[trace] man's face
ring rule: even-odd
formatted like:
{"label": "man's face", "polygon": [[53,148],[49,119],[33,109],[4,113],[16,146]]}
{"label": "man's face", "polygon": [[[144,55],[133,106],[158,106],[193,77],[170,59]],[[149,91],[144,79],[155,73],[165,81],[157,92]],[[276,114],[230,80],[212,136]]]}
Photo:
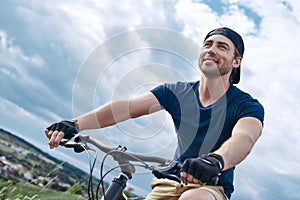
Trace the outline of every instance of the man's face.
{"label": "man's face", "polygon": [[232,69],[238,67],[240,64],[241,59],[235,59],[234,57],[235,47],[232,41],[228,38],[222,35],[212,35],[205,40],[203,44],[202,50],[200,54],[199,61],[199,67],[206,77],[211,78],[215,78],[226,75],[230,75]]}

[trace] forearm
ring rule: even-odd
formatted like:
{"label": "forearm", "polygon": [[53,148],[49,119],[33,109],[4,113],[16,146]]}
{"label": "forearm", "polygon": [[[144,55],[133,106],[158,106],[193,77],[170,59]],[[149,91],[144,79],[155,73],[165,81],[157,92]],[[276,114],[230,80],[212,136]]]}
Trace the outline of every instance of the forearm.
{"label": "forearm", "polygon": [[119,122],[124,121],[128,119],[137,117],[155,112],[161,109],[159,104],[157,100],[152,93],[148,93],[143,96],[129,100],[119,101],[115,101],[98,108],[84,115],[75,118],[79,127],[80,131],[83,130],[102,128],[113,125]]}
{"label": "forearm", "polygon": [[235,166],[245,159],[250,152],[254,145],[253,141],[251,141],[247,135],[239,134],[240,135],[235,135],[233,136],[222,145],[215,153],[218,154],[222,156],[224,160],[224,169],[222,170],[226,170]]}
{"label": "forearm", "polygon": [[214,153],[218,154],[222,156],[224,160],[224,170],[231,168],[235,166],[245,159],[255,144],[257,140],[260,136],[262,131],[262,127],[261,122],[256,119],[252,118],[248,118],[246,119],[242,119],[240,123],[237,125],[233,131],[233,135],[217,150]]}
{"label": "forearm", "polygon": [[119,122],[126,120],[130,118],[130,115],[128,109],[128,102],[126,101],[115,101],[100,107],[90,112],[75,118],[80,129],[80,131],[85,130],[93,129],[102,128],[113,125]]}

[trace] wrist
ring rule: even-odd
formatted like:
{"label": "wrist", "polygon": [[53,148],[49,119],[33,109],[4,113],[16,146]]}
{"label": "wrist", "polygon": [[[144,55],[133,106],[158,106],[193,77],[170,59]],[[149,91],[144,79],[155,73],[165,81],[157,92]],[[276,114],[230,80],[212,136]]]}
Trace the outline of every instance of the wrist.
{"label": "wrist", "polygon": [[78,131],[76,132],[80,132],[81,131],[78,121],[78,119],[71,119],[70,122],[73,122],[76,130]]}
{"label": "wrist", "polygon": [[223,170],[225,165],[223,157],[221,155],[214,153],[210,153],[207,155],[217,160],[219,164],[221,172]]}

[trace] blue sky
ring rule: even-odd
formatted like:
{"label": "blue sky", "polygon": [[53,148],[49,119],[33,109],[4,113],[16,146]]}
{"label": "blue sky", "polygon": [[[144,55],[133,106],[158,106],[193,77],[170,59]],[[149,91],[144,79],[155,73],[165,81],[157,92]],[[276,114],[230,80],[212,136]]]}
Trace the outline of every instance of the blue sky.
{"label": "blue sky", "polygon": [[[243,35],[246,48],[242,65],[242,75],[239,87],[261,101],[266,111],[264,132],[249,157],[236,168],[235,190],[232,199],[297,199],[299,195],[300,175],[300,158],[298,154],[300,150],[299,128],[300,109],[298,102],[300,82],[300,71],[298,59],[298,47],[300,43],[300,2],[296,0],[261,1],[255,0],[190,1],[186,0],[148,1],[92,1],[60,1],[56,0],[42,1],[34,0],[17,1],[1,1],[0,12],[0,127],[12,131],[46,151],[61,159],[68,160],[83,168],[87,166],[81,157],[61,148],[49,151],[43,129],[51,123],[63,119],[68,119],[101,105],[113,99],[124,99],[144,93],[159,83],[178,80],[196,80],[200,74],[195,67],[200,45],[205,35],[209,30],[221,26],[231,27]],[[131,151],[171,156],[174,149],[175,138],[173,128],[168,115],[162,111],[152,116],[126,122],[114,127],[84,132],[110,144],[125,144]],[[147,182],[151,180],[151,176],[141,172],[131,184],[140,185],[143,190],[149,190]],[[138,189],[142,194],[146,192]]]}

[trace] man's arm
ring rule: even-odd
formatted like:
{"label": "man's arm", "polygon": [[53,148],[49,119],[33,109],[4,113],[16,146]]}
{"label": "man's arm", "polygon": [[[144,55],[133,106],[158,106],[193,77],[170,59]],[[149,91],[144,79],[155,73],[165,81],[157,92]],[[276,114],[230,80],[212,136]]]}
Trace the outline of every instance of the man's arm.
{"label": "man's arm", "polygon": [[[124,121],[131,118],[135,118],[144,115],[159,111],[161,107],[158,101],[154,95],[150,92],[143,95],[143,96],[124,101],[114,101],[110,103],[100,107],[92,111],[78,117],[74,118],[78,127],[78,131],[101,128],[113,125],[119,122]],[[45,132],[46,135],[49,139],[49,144],[50,148],[53,148],[59,146],[61,140],[64,136],[64,133],[61,131],[53,131],[46,129]]]}
{"label": "man's arm", "polygon": [[[232,136],[226,141],[223,144],[219,149],[214,152],[216,155],[209,156],[210,154],[204,157],[193,158],[191,159],[187,159],[184,163],[180,174],[183,181],[186,184],[190,182],[203,184],[202,183],[209,180],[213,176],[218,174],[221,169],[224,170],[234,167],[247,157],[254,145],[257,140],[260,136],[262,132],[262,123],[257,119],[253,117],[246,117],[239,120],[233,129]],[[224,162],[224,163],[216,156],[220,155]]]}
{"label": "man's arm", "polygon": [[231,168],[235,166],[245,159],[250,152],[256,142],[260,136],[262,132],[262,125],[261,121],[256,118],[252,117],[246,117],[240,119],[235,126],[233,130],[232,135],[228,140],[224,142],[222,146],[217,150],[214,153],[221,155],[223,157],[225,165],[223,170],[225,170]]}
{"label": "man's arm", "polygon": [[150,92],[142,96],[128,100],[116,101],[111,102],[92,111],[88,113],[81,116],[75,118],[79,127],[79,131],[90,129],[102,128],[113,125],[119,122],[124,121],[131,118],[135,118],[144,115],[159,111],[161,107],[158,101],[154,95]]}

